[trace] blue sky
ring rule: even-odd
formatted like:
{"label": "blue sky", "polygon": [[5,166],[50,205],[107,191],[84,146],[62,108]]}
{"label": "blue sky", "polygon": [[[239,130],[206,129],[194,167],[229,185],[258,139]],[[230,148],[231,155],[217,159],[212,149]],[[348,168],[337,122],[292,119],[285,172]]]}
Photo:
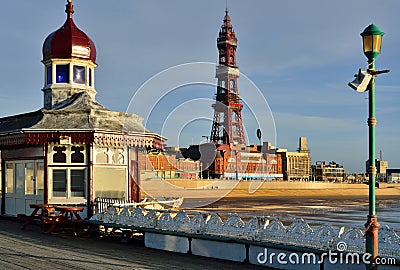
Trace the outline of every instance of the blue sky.
{"label": "blue sky", "polygon": [[[372,1],[368,0],[338,1],[305,0],[299,1],[229,0],[229,7],[231,18],[238,40],[237,54],[240,71],[254,83],[264,96],[271,111],[277,131],[268,126],[263,128],[263,139],[273,141],[275,146],[293,151],[297,149],[299,136],[307,137],[313,163],[320,160],[335,161],[343,165],[348,172],[364,171],[364,161],[368,158],[367,94],[354,92],[347,85],[359,68],[366,66],[366,59],[362,52],[360,32],[371,23],[376,24],[386,33],[383,40],[382,53],[377,59],[377,69],[390,69],[391,73],[377,77],[377,153],[382,150],[384,159],[389,161],[389,168],[399,168],[400,130],[399,104],[400,98],[399,51],[400,32],[398,22],[398,12],[400,5],[399,0]],[[92,0],[75,0],[74,20],[78,27],[90,36],[97,48],[96,88],[98,101],[108,108],[119,111],[126,111],[137,89],[154,75],[176,65],[194,62],[217,62],[216,38],[224,16],[225,0],[190,1],[186,0],[152,1],[120,0],[116,1]],[[18,0],[2,4],[0,58],[0,117],[39,109],[43,104],[43,71],[41,49],[45,37],[65,22],[65,0],[45,0],[39,1]],[[210,85],[191,85],[180,89],[164,99],[155,110],[160,115],[168,115],[179,103],[205,98],[212,99],[215,89]],[[178,142],[182,146],[203,141],[201,136],[210,134],[211,125],[209,119],[191,123],[183,127]],[[246,109],[243,116],[250,143],[257,143],[251,114],[245,115]],[[191,110],[204,110],[203,114],[212,118],[212,110],[208,104]],[[154,116],[149,128],[158,132],[159,124]],[[239,91],[242,95],[247,89],[243,89],[239,80]],[[172,138],[168,144],[174,144],[176,139]],[[250,108],[253,101],[249,97]]]}

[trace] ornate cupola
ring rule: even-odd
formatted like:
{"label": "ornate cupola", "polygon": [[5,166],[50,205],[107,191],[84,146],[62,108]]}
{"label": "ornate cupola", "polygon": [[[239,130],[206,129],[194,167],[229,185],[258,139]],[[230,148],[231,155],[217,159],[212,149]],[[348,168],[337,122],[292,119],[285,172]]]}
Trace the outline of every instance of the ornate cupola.
{"label": "ornate cupola", "polygon": [[73,20],[74,6],[73,8],[72,0],[68,0],[66,7],[67,18],[63,26],[49,35],[44,42],[42,51],[45,76],[44,86],[42,90],[44,93],[44,109],[51,109],[59,103],[67,100],[77,93],[82,92],[86,92],[91,99],[95,100],[96,91],[94,87],[94,69],[96,66],[96,49],[92,40],[82,31],[76,26]]}

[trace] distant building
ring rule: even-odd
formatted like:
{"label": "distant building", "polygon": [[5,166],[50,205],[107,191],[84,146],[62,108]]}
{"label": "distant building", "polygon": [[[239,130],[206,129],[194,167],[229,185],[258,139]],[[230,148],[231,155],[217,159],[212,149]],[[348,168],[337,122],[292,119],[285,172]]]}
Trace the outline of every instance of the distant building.
{"label": "distant building", "polygon": [[[377,175],[376,179],[381,182],[386,182],[387,180],[386,175],[386,171],[388,167],[388,161],[386,161],[379,159],[375,159],[375,164],[377,171]],[[368,173],[369,164],[369,160],[367,160],[366,163],[366,172]]]}
{"label": "distant building", "polygon": [[400,183],[400,169],[387,169],[386,172],[386,178],[388,183]]}
{"label": "distant building", "polygon": [[377,180],[379,180],[381,182],[386,182],[387,180],[386,174],[388,167],[388,161],[384,161],[384,160],[377,159],[376,161],[377,173]]}
{"label": "distant building", "polygon": [[239,150],[233,150],[221,153],[221,151],[216,159],[218,163],[218,159],[223,160],[222,167],[224,170],[220,172],[223,179],[239,180],[283,180],[282,165],[282,160],[280,155],[276,155],[273,149],[261,152],[260,146],[252,145]]}
{"label": "distant building", "polygon": [[282,162],[282,168],[284,180],[289,180],[287,181],[295,180],[308,181],[311,177],[311,159],[310,157],[306,139],[305,137],[300,137],[299,142],[299,147],[297,152],[288,152],[287,149],[277,149],[276,154],[281,156]]}
{"label": "distant building", "polygon": [[145,152],[141,152],[139,155],[139,166],[142,179],[146,180],[151,178],[170,179],[196,179],[200,178],[200,172],[201,170],[199,161],[195,161],[190,159],[184,158],[178,148],[172,147],[174,148],[168,147],[163,150],[165,151]]}
{"label": "distant building", "polygon": [[[339,182],[343,182],[346,178],[346,173],[343,167],[343,166],[340,165],[333,161],[329,162],[329,164],[326,164],[325,161],[317,161],[315,165],[312,165],[312,167],[313,177],[315,181],[320,181]],[[354,181],[356,179],[353,175]]]}

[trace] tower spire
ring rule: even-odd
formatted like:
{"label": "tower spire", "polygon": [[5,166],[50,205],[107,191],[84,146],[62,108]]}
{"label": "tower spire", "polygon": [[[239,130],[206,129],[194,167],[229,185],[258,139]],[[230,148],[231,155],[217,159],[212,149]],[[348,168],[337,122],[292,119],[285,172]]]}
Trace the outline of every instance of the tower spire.
{"label": "tower spire", "polygon": [[67,3],[65,12],[66,12],[69,19],[72,19],[72,15],[74,12],[74,7],[72,3],[72,0],[67,0]]}

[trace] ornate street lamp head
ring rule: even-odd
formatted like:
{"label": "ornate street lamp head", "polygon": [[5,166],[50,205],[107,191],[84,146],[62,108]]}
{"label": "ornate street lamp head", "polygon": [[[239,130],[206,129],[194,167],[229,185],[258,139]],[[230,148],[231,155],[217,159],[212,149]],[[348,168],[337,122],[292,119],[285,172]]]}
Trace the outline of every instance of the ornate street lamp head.
{"label": "ornate street lamp head", "polygon": [[370,60],[375,59],[378,54],[380,54],[381,51],[382,37],[384,34],[376,25],[372,24],[371,24],[360,34],[363,38],[363,45],[364,53],[367,57]]}

